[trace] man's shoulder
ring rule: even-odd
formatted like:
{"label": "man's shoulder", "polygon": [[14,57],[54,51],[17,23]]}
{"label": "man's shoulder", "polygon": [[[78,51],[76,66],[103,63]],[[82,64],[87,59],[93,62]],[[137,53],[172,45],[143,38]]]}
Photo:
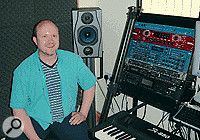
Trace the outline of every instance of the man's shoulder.
{"label": "man's shoulder", "polygon": [[36,56],[36,51],[34,52],[27,57],[21,62],[20,63],[16,68],[15,71],[23,69],[31,68],[29,67],[34,66],[34,64],[36,61],[35,62],[36,58],[35,60]]}
{"label": "man's shoulder", "polygon": [[79,59],[80,57],[80,56],[72,52],[65,50],[63,50],[59,49],[58,52],[61,58],[74,59]]}

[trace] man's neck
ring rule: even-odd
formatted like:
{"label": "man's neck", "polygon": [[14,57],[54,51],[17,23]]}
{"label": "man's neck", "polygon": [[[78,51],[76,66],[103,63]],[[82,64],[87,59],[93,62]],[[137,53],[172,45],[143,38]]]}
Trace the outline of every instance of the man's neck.
{"label": "man's neck", "polygon": [[48,55],[43,53],[44,52],[39,51],[39,57],[42,61],[48,65],[52,66],[56,61],[57,59],[58,58],[56,53],[52,55]]}

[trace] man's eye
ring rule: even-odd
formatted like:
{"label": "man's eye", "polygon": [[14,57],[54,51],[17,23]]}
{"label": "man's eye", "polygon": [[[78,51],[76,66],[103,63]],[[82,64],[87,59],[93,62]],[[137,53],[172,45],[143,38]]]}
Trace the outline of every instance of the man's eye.
{"label": "man's eye", "polygon": [[44,36],[42,37],[47,37],[45,36]]}
{"label": "man's eye", "polygon": [[57,35],[53,35],[53,37],[57,37]]}

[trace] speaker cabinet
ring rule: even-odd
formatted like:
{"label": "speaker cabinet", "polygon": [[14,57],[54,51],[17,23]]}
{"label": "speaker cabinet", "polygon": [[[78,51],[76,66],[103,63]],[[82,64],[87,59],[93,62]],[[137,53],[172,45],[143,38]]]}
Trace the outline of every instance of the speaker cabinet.
{"label": "speaker cabinet", "polygon": [[102,11],[100,8],[96,7],[94,8],[82,8],[74,9],[72,10],[73,30],[73,38],[74,48],[74,52],[84,58],[88,58],[90,57],[97,58],[102,57]]}

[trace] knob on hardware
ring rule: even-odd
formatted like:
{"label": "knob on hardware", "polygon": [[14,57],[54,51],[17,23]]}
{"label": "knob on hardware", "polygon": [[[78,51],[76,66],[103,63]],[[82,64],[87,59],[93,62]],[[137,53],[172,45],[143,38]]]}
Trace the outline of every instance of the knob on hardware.
{"label": "knob on hardware", "polygon": [[150,31],[149,30],[145,30],[143,33],[144,36],[149,36],[150,35]]}

